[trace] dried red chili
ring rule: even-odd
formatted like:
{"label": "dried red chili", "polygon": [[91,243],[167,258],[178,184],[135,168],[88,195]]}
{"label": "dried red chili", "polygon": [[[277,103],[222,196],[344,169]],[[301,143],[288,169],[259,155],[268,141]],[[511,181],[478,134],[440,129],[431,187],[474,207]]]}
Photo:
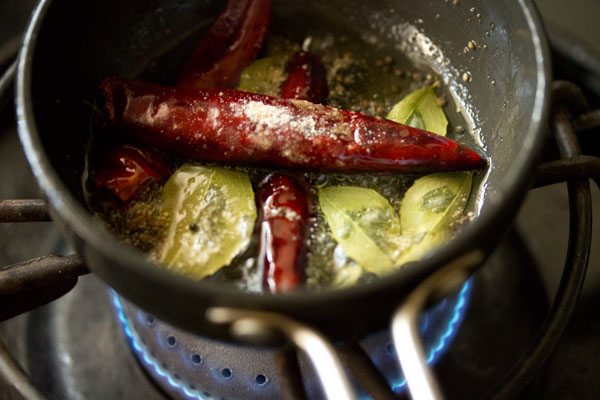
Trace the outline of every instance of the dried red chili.
{"label": "dried red chili", "polygon": [[267,33],[271,12],[271,0],[229,0],[224,10],[215,21],[207,33],[202,36],[183,68],[178,81],[178,86],[202,87],[207,88],[232,88],[236,86],[242,71],[246,67],[254,60],[263,43]]}
{"label": "dried red chili", "polygon": [[260,211],[260,244],[259,263],[263,276],[263,287],[265,291],[280,293],[289,291],[297,287],[305,278],[304,268],[302,260],[309,210],[308,195],[305,188],[297,179],[287,175],[275,173],[271,175],[262,183],[257,197]]}
{"label": "dried red chili", "polygon": [[[289,292],[306,279],[302,257],[304,252],[307,224],[309,213],[309,196],[303,184],[292,176],[274,173],[263,182],[257,199],[260,212],[260,247],[259,260],[262,273],[263,290],[275,293]],[[308,100],[314,102],[323,102],[327,97],[328,90],[324,67],[316,55],[304,53],[298,53],[287,63],[288,77],[282,88],[282,97]]]}
{"label": "dried red chili", "polygon": [[303,100],[309,101],[315,103],[325,103],[328,96],[328,88],[326,70],[320,58],[315,54],[304,52],[298,52],[291,57],[286,66],[287,77],[281,87],[281,96],[285,98]]}
{"label": "dried red chili", "polygon": [[99,168],[92,172],[92,181],[99,192],[106,191],[125,204],[129,203],[139,195],[143,189],[153,183],[160,183],[166,179],[169,171],[169,166],[163,158],[155,152],[128,145],[119,145],[108,150],[103,156]]}
{"label": "dried red chili", "polygon": [[477,152],[451,139],[387,120],[294,99],[283,99],[231,90],[175,88],[109,77],[101,83],[100,88],[104,98],[104,123],[123,136],[198,160],[297,168],[322,171],[385,171],[407,173],[428,173],[475,169],[484,167],[487,163]]}

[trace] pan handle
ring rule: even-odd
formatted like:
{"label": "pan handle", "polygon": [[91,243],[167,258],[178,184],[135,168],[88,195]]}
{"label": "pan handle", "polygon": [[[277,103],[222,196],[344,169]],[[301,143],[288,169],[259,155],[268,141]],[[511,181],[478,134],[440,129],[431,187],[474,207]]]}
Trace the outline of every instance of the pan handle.
{"label": "pan handle", "polygon": [[[320,380],[327,399],[356,399],[356,395],[333,346],[320,334],[312,328],[276,313],[250,311],[220,307],[209,309],[206,314],[207,319],[213,323],[228,325],[233,336],[242,341],[258,345],[271,342],[278,335],[282,335],[307,355]],[[417,324],[418,318],[430,302],[434,302],[459,289],[485,257],[483,251],[473,251],[455,260],[427,279],[410,295],[394,314],[392,326],[392,334],[396,349],[403,349],[397,353],[414,400],[442,398],[433,374],[429,371],[419,337]]]}
{"label": "pan handle", "polygon": [[304,352],[308,357],[319,378],[327,400],[356,400],[356,395],[333,346],[320,334],[312,328],[276,313],[250,311],[227,308],[211,308],[206,313],[207,319],[217,324],[225,324],[230,326],[230,330],[233,336],[245,342],[256,344],[264,344],[277,335],[282,335],[287,339],[298,349]]}
{"label": "pan handle", "polygon": [[456,259],[426,279],[406,298],[393,315],[392,320],[392,336],[399,363],[407,382],[413,400],[426,400],[443,399],[443,395],[434,375],[427,364],[427,358],[419,335],[418,320],[428,305],[457,291],[470,276],[474,269],[484,261],[486,255],[481,251],[473,251]]}

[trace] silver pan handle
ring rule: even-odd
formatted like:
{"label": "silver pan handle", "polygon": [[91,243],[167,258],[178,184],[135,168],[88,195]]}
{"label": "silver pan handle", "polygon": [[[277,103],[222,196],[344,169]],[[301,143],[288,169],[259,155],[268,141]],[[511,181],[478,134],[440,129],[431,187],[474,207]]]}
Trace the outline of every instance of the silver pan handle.
{"label": "silver pan handle", "polygon": [[[356,395],[334,348],[327,339],[312,328],[279,314],[219,307],[209,309],[206,314],[207,319],[214,323],[228,325],[231,333],[234,337],[246,343],[261,344],[270,342],[274,334],[281,334],[307,355],[319,379],[327,399],[344,400],[356,399]],[[393,315],[392,332],[402,370],[403,370],[413,399],[441,399],[442,396],[436,381],[428,367],[419,337],[417,325],[418,318],[429,302],[446,296],[460,287],[468,278],[474,269],[484,261],[484,252],[474,251],[455,260],[424,281],[406,300]]]}
{"label": "silver pan handle", "polygon": [[263,343],[275,332],[282,334],[299,349],[307,355],[319,379],[326,398],[330,400],[353,400],[357,398],[334,348],[322,335],[312,328],[281,315],[274,313],[249,311],[227,308],[213,308],[206,311],[206,317],[214,323],[230,325],[230,330],[233,336],[245,342],[259,344]]}
{"label": "silver pan handle", "polygon": [[433,373],[427,364],[426,357],[418,331],[418,319],[430,302],[446,296],[455,291],[467,280],[474,268],[481,264],[485,257],[482,251],[474,251],[455,260],[425,280],[410,294],[393,315],[392,324],[392,335],[399,363],[406,379],[411,396],[415,400],[434,400],[443,399],[443,395],[435,377]]}

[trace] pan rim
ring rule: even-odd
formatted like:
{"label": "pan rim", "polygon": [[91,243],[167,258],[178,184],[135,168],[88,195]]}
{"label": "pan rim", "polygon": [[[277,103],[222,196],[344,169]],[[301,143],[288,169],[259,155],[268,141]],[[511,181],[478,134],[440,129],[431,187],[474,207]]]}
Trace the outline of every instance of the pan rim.
{"label": "pan rim", "polygon": [[[549,49],[544,29],[540,17],[532,0],[518,0],[528,26],[535,51],[535,59],[537,84],[533,112],[522,147],[528,150],[519,153],[510,171],[499,183],[499,189],[494,202],[478,220],[461,231],[447,244],[443,246],[430,257],[406,267],[369,285],[357,285],[349,288],[318,292],[302,291],[285,295],[266,295],[243,292],[237,289],[197,282],[156,267],[137,250],[122,243],[104,227],[98,225],[85,207],[73,196],[59,177],[46,154],[35,120],[31,89],[32,85],[32,65],[36,48],[37,38],[52,0],[41,0],[34,10],[25,35],[18,65],[16,87],[16,104],[19,136],[28,161],[36,179],[52,208],[68,226],[76,234],[95,250],[110,258],[118,257],[120,265],[114,268],[125,268],[132,277],[141,276],[167,293],[183,293],[192,298],[195,293],[225,298],[228,305],[267,310],[288,310],[292,307],[304,307],[308,304],[317,309],[324,304],[334,304],[352,299],[359,301],[378,296],[378,292],[390,290],[408,281],[415,282],[430,274],[444,264],[473,248],[473,243],[500,224],[507,228],[509,224],[505,220],[508,212],[510,222],[514,216],[510,208],[511,202],[521,203],[531,179],[543,142],[542,130],[549,111],[551,74]],[[100,273],[102,279],[111,284],[111,278]],[[128,293],[124,290],[123,294],[127,299]]]}

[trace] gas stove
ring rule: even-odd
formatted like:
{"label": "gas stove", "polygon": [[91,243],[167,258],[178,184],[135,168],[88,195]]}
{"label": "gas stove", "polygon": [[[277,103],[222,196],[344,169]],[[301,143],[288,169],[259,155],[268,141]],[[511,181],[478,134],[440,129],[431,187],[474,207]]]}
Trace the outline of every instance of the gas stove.
{"label": "gas stove", "polygon": [[[280,398],[279,381],[285,379],[275,372],[276,356],[262,352],[259,360],[254,350],[214,343],[191,341],[186,334],[156,320],[122,299],[92,274],[80,278],[75,288],[65,296],[49,304],[0,324],[0,337],[12,355],[30,377],[35,386],[51,399],[163,399],[175,396],[183,398]],[[567,246],[569,218],[567,193],[564,184],[532,190],[516,222],[485,267],[454,296],[435,306],[421,323],[430,361],[435,364],[435,373],[448,399],[486,397],[535,341],[559,282]],[[569,326],[552,357],[522,394],[522,398],[599,398],[600,382],[595,379],[595,369],[600,351],[600,318],[595,310],[600,302],[600,255],[596,250],[592,255],[586,285]],[[0,224],[0,264],[7,265],[46,254],[69,254],[68,250],[52,223]],[[21,152],[11,107],[6,106],[0,116],[0,199],[39,197],[36,184]],[[576,40],[553,28],[551,35],[554,51],[556,77],[573,81],[583,87],[594,106],[600,105],[600,58],[595,58]],[[403,379],[393,362],[394,349],[388,337],[384,335],[362,343],[399,396],[406,396]],[[0,42],[13,46],[32,2],[6,1],[0,5],[0,32]],[[314,399],[322,396],[314,378],[302,368],[304,390]],[[0,399],[22,399],[22,395],[8,382],[0,380]],[[599,149],[598,139],[588,133],[583,146]],[[600,248],[600,231],[596,222],[593,249]],[[594,208],[600,211],[600,196],[594,187]],[[19,15],[5,24],[8,12]],[[549,2],[548,11],[560,11]],[[188,365],[189,370],[178,370],[180,364]],[[7,66],[0,51],[0,65]]]}

